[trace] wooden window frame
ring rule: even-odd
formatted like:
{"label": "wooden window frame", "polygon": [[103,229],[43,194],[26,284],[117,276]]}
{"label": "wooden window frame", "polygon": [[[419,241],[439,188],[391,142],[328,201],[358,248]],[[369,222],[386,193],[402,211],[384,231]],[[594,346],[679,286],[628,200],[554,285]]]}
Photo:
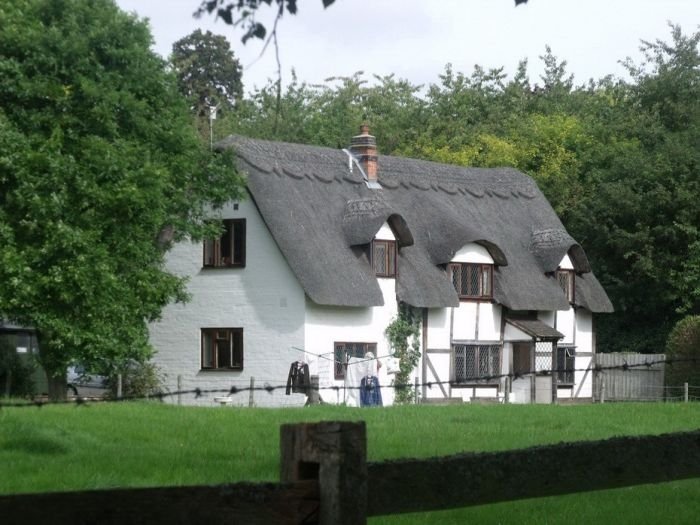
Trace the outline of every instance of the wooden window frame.
{"label": "wooden window frame", "polygon": [[[575,383],[575,368],[576,348],[573,346],[557,346],[557,384],[563,386],[573,386]],[[559,365],[563,362],[564,366]]]}
{"label": "wooden window frame", "polygon": [[[500,376],[503,362],[503,345],[499,343],[453,343],[451,346],[451,363],[453,383],[457,386],[488,386],[500,384],[500,377],[489,379],[480,380],[474,379],[474,377],[491,376]],[[486,353],[496,352],[498,355],[497,369],[494,369],[493,362],[490,355],[487,355],[485,366],[490,370],[481,371],[481,353],[485,351]],[[465,379],[458,379],[459,376],[457,368],[457,354],[460,350],[464,352],[464,370],[462,376]],[[468,361],[466,353],[470,350],[474,350],[474,356],[472,360],[478,373],[472,374],[468,373],[467,366]]]}
{"label": "wooden window frame", "polygon": [[[345,355],[349,346],[352,345],[353,353],[349,357],[363,357],[368,352],[373,352],[376,357],[377,353],[377,342],[356,342],[343,341],[339,342],[334,342],[334,378],[337,380],[345,380],[345,370],[344,366],[345,362]],[[362,345],[362,348],[361,348],[357,345]]]}
{"label": "wooden window frame", "polygon": [[[447,265],[448,272],[460,300],[481,301],[491,301],[493,298],[493,264],[454,262]],[[477,294],[464,294],[461,282],[463,271],[462,267],[468,267],[475,269],[479,272],[478,285],[479,289]],[[487,292],[484,291],[485,276],[487,276],[488,288]],[[459,284],[455,280],[455,271],[458,278]]]}
{"label": "wooden window frame", "polygon": [[[396,241],[388,240],[376,239],[372,241],[371,246],[370,253],[373,271],[377,277],[391,278],[395,278],[397,274],[397,258],[398,254]],[[375,246],[378,245],[385,245],[384,267],[388,270],[385,272],[381,273],[377,271],[376,263]]]}
{"label": "wooden window frame", "polygon": [[226,219],[222,221],[224,227],[224,231],[220,237],[215,239],[206,239],[203,244],[203,267],[208,268],[242,268],[246,266],[246,231],[247,227],[245,218],[237,219]]}
{"label": "wooden window frame", "polygon": [[[244,364],[244,330],[241,326],[236,328],[202,328],[200,339],[200,369],[208,371],[239,371],[243,370]],[[219,355],[217,343],[224,341],[228,342],[230,351],[229,362],[229,366],[219,366]],[[205,340],[208,336],[212,338],[212,349],[214,366],[205,366]],[[237,343],[239,348],[234,348]]]}
{"label": "wooden window frame", "polygon": [[[569,303],[572,304],[575,302],[575,280],[576,276],[574,270],[565,270],[559,269],[555,272],[555,276],[559,285],[564,293]],[[563,278],[565,278],[567,282],[563,282]]]}

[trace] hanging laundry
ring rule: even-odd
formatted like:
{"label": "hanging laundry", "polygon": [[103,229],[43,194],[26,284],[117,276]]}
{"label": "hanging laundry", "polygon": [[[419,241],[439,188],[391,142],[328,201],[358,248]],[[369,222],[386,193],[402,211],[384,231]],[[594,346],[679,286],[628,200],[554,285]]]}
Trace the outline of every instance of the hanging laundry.
{"label": "hanging laundry", "polygon": [[310,386],[310,379],[309,368],[307,364],[301,361],[294,361],[290,367],[286,388],[286,395],[290,395],[290,393],[302,393],[307,394]]}
{"label": "hanging laundry", "polygon": [[361,407],[378,406],[383,406],[381,392],[378,377],[376,376],[366,376],[361,379],[360,394]]}

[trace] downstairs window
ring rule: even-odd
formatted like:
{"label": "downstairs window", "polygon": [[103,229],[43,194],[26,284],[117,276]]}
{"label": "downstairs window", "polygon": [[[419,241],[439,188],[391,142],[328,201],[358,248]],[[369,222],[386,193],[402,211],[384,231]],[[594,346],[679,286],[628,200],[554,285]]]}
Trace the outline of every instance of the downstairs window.
{"label": "downstairs window", "polygon": [[496,376],[501,374],[501,344],[455,344],[453,347],[453,360],[454,380],[456,383],[469,384],[483,384],[498,383],[500,378],[479,379],[488,376]]}
{"label": "downstairs window", "polygon": [[336,342],[334,345],[334,379],[341,380],[345,378],[345,369],[344,365],[349,357],[356,357],[360,358],[364,357],[367,352],[372,352],[376,356],[377,343],[337,342]]}
{"label": "downstairs window", "polygon": [[243,328],[203,328],[201,331],[201,368],[208,370],[243,370]]}

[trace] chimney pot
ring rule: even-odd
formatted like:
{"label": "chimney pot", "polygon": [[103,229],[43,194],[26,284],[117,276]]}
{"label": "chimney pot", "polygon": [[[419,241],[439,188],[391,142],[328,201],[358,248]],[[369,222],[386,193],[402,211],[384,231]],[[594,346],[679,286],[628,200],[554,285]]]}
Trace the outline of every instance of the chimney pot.
{"label": "chimney pot", "polygon": [[360,134],[353,137],[351,143],[350,150],[357,159],[366,175],[369,181],[378,181],[378,168],[377,155],[376,138],[369,134],[369,126],[363,123],[360,127]]}

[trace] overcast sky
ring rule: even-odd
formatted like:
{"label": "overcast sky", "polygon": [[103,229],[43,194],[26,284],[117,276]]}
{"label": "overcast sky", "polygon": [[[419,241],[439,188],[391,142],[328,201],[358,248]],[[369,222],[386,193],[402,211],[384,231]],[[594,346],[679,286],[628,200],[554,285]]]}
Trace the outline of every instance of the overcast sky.
{"label": "overcast sky", "polygon": [[[301,81],[318,84],[330,76],[348,76],[361,70],[368,74],[388,75],[392,73],[413,83],[425,85],[438,82],[446,64],[451,63],[455,71],[470,73],[475,63],[487,68],[504,66],[509,75],[513,74],[519,60],[527,57],[531,81],[538,82],[542,69],[540,57],[548,44],[556,56],[566,61],[578,84],[610,74],[624,76],[624,70],[617,62],[628,56],[640,61],[639,40],[671,39],[667,21],[680,24],[686,34],[699,30],[700,22],[700,0],[532,0],[516,8],[512,0],[338,0],[324,11],[321,0],[300,0],[297,16],[286,15],[278,27],[283,81],[289,82],[292,67]],[[259,40],[251,40],[245,46],[240,42],[241,32],[208,15],[198,19],[191,17],[201,0],[116,0],[121,8],[149,19],[154,39],[154,50],[167,58],[173,43],[198,28],[227,36],[244,69],[243,80],[247,91],[277,76],[273,46],[254,64],[263,47]],[[263,7],[259,20],[272,27],[272,9]]]}

